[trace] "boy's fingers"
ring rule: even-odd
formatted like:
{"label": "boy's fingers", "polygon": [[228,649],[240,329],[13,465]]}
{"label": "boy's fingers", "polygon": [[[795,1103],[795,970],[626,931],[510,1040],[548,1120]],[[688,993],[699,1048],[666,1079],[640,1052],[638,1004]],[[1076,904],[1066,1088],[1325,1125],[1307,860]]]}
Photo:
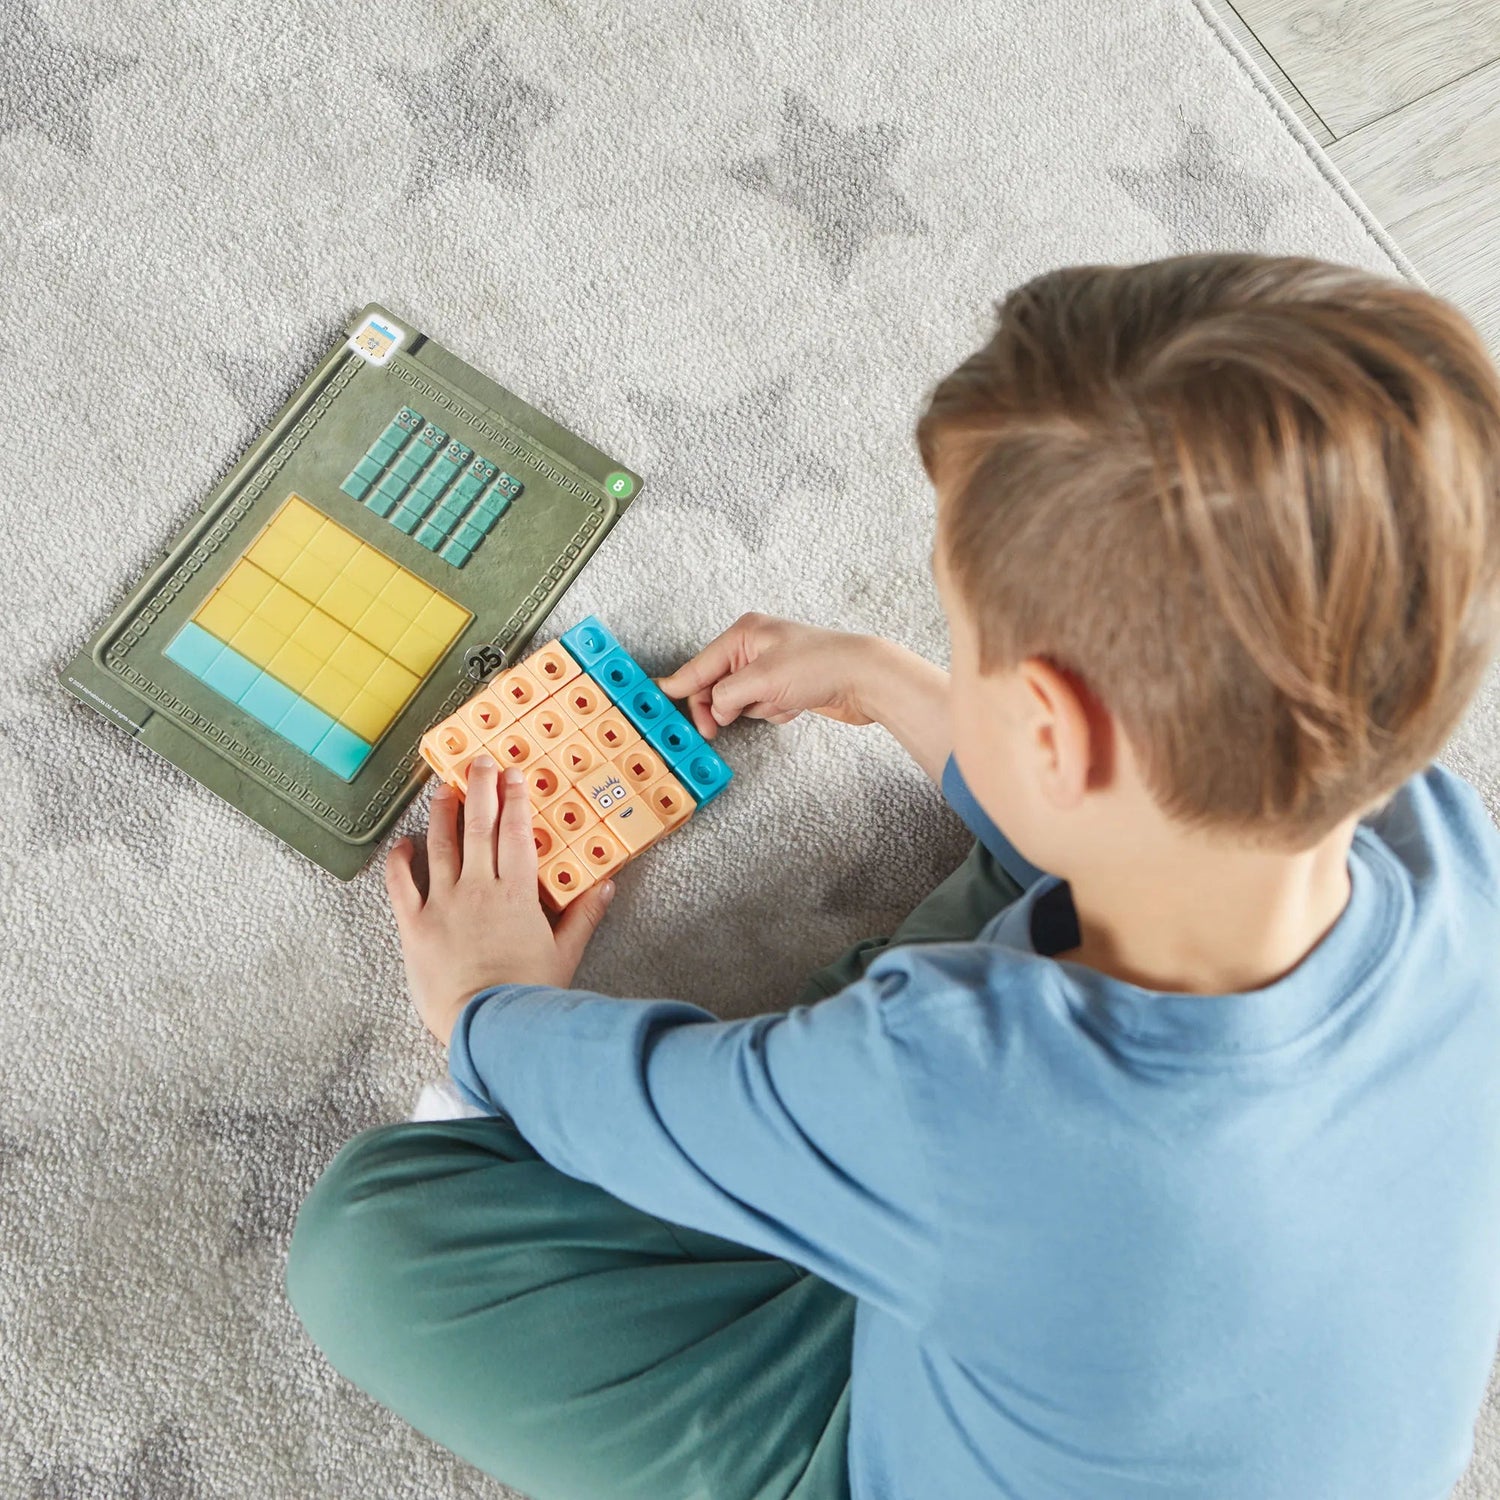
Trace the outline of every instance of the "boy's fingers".
{"label": "boy's fingers", "polygon": [[431,887],[435,889],[457,882],[461,866],[457,827],[459,800],[455,791],[444,782],[439,782],[433,791],[429,804],[429,826],[427,834],[429,879]]}
{"label": "boy's fingers", "polygon": [[470,763],[467,775],[463,841],[463,876],[477,880],[494,879],[496,872],[495,841],[499,810],[498,789],[498,765],[491,756],[482,754]]}
{"label": "boy's fingers", "polygon": [[771,708],[774,685],[771,671],[758,663],[752,662],[744,668],[720,679],[712,688],[710,708],[714,721],[720,725],[728,725],[747,708],[756,707]]}
{"label": "boy's fingers", "polygon": [[509,769],[505,774],[497,844],[497,869],[502,880],[521,893],[537,900],[537,860],[531,804],[522,772]]}
{"label": "boy's fingers", "polygon": [[576,967],[590,938],[597,929],[614,894],[614,882],[610,880],[589,890],[565,908],[553,932],[561,956],[571,970]]}
{"label": "boy's fingers", "polygon": [[414,846],[411,839],[403,837],[394,844],[388,853],[385,865],[386,889],[399,925],[420,913],[423,903],[413,869]]}
{"label": "boy's fingers", "polygon": [[743,617],[717,636],[688,661],[666,677],[657,679],[657,685],[668,697],[679,698],[689,697],[709,687],[733,668],[735,660],[743,654],[746,646],[745,623]]}

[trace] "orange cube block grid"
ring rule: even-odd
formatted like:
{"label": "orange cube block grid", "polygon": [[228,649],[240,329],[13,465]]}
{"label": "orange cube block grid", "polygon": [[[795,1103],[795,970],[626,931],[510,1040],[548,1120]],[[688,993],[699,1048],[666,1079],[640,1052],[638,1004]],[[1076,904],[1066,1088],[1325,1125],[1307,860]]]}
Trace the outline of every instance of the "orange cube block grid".
{"label": "orange cube block grid", "polygon": [[551,911],[558,912],[692,816],[696,800],[635,725],[561,643],[552,641],[502,673],[424,735],[419,751],[434,771],[463,795],[470,763],[482,752],[491,755],[503,770],[512,765],[525,771],[538,863],[539,897]]}

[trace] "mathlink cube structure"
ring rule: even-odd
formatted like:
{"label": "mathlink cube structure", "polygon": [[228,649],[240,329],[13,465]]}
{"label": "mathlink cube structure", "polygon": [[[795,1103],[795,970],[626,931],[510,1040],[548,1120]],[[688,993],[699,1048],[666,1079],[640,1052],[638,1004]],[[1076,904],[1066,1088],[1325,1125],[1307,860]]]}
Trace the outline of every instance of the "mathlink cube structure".
{"label": "mathlink cube structure", "polygon": [[591,616],[507,670],[423,736],[419,750],[430,766],[462,795],[471,762],[485,752],[502,767],[524,770],[532,809],[541,899],[556,912],[682,823],[729,784],[731,769],[595,616]]}

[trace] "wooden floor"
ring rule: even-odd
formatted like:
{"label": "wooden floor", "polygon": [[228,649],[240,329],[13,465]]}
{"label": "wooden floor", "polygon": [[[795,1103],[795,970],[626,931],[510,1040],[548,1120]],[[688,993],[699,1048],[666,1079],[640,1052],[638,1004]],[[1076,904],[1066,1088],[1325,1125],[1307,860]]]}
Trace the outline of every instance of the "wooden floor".
{"label": "wooden floor", "polygon": [[1500,358],[1500,4],[1495,0],[1212,0],[1234,33],[1406,254],[1433,291],[1456,302],[1473,319]]}

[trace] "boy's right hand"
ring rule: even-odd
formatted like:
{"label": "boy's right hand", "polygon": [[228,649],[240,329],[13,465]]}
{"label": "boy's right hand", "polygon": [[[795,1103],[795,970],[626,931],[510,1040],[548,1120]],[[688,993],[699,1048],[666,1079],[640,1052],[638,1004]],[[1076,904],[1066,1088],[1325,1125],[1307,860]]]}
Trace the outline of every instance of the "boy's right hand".
{"label": "boy's right hand", "polygon": [[686,699],[694,725],[710,741],[720,728],[742,715],[782,725],[806,709],[855,725],[875,722],[862,703],[864,686],[880,644],[878,637],[819,627],[751,611],[740,618],[676,671],[656,682],[671,699]]}

